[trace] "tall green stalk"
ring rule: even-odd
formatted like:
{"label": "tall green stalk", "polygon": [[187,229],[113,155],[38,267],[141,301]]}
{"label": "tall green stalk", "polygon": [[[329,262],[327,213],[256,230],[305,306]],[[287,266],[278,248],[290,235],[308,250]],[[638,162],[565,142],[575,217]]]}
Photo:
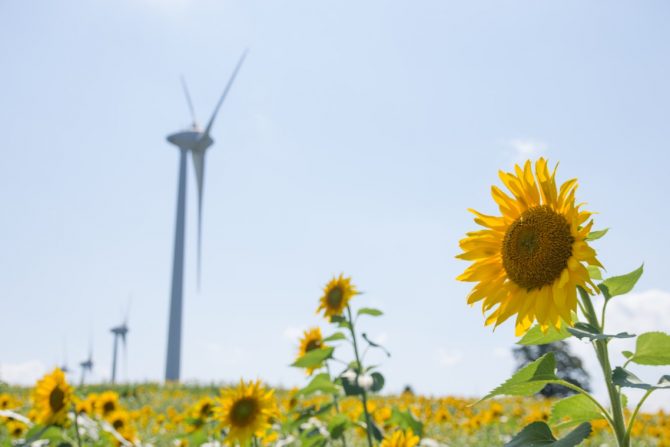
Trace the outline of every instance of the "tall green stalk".
{"label": "tall green stalk", "polygon": [[[358,378],[362,372],[362,366],[359,354],[356,334],[355,333],[355,326],[350,306],[347,304],[347,312],[349,323],[349,329],[352,337],[352,341],[357,365],[356,372],[356,385],[358,385]],[[366,432],[368,444],[369,447],[373,447],[373,443],[371,433],[371,420],[367,405],[367,394],[365,388],[361,386],[359,386],[361,390],[361,398],[363,406],[366,423]]]}
{"label": "tall green stalk", "polygon": [[[627,435],[626,424],[624,418],[620,389],[613,383],[612,376],[612,368],[610,362],[608,350],[608,339],[600,339],[592,342],[594,348],[603,373],[610,401],[611,409],[611,416],[618,447],[630,447],[630,441]],[[579,288],[579,291],[585,313],[585,316],[590,324],[602,332],[604,328],[598,320],[597,314],[589,296],[583,289]]]}

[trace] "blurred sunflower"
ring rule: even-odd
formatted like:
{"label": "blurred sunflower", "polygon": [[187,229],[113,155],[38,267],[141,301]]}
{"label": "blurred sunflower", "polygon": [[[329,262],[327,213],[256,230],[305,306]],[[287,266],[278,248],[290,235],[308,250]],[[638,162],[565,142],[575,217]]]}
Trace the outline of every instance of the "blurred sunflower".
{"label": "blurred sunflower", "polygon": [[[321,331],[319,327],[314,327],[305,331],[300,341],[299,351],[297,357],[299,358],[311,351],[317,349],[324,347],[323,337]],[[307,368],[307,374],[311,375],[314,372],[315,368]]]}
{"label": "blurred sunflower", "polygon": [[234,389],[222,390],[219,405],[215,410],[215,416],[219,419],[223,426],[229,430],[227,439],[232,443],[236,441],[245,445],[254,435],[261,436],[270,426],[269,420],[277,414],[276,404],[273,394],[274,390],[266,390],[259,381],[245,383],[240,379],[240,384]]}
{"label": "blurred sunflower", "polygon": [[23,422],[16,420],[9,420],[7,423],[7,430],[10,435],[15,438],[19,438],[23,436],[28,430],[28,426]]}
{"label": "blurred sunflower", "polygon": [[412,430],[410,429],[405,431],[398,430],[387,436],[381,441],[380,447],[415,447],[419,442],[420,438],[414,434]]}
{"label": "blurred sunflower", "polygon": [[84,413],[91,417],[94,414],[95,406],[98,396],[96,393],[91,393],[86,396],[86,398],[82,400],[76,401],[76,410],[78,414]]}
{"label": "blurred sunflower", "polygon": [[351,278],[344,278],[342,274],[338,277],[334,277],[324,288],[323,294],[320,300],[319,306],[316,312],[324,311],[324,315],[326,318],[341,315],[347,306],[350,299],[355,295],[359,293],[351,282]]}
{"label": "blurred sunflower", "polygon": [[486,320],[486,326],[493,323],[497,326],[516,314],[515,332],[517,336],[523,335],[536,320],[544,332],[551,326],[560,328],[563,323],[572,325],[572,314],[577,308],[576,286],[580,286],[592,293],[597,290],[591,281],[585,264],[602,267],[596,256],[595,250],[588,245],[586,239],[593,225],[590,212],[581,210],[581,204],[575,205],[576,179],[568,180],[557,189],[555,178],[556,169],[550,172],[545,159],[541,158],[535,163],[535,173],[529,160],[523,167],[516,165],[514,173],[499,172],[499,176],[513,196],[492,185],[492,194],[502,216],[491,216],[470,210],[476,216],[474,221],[486,229],[467,233],[467,237],[460,241],[460,248],[464,251],[457,258],[475,262],[456,278],[461,281],[478,282],[468,296],[468,305],[483,300],[482,307],[485,313],[491,311]]}
{"label": "blurred sunflower", "polygon": [[107,415],[107,420],[117,433],[121,436],[126,440],[132,442],[135,436],[135,433],[131,423],[130,415],[126,411],[122,410],[116,410]]}
{"label": "blurred sunflower", "polygon": [[95,403],[95,412],[106,420],[109,415],[120,409],[119,396],[116,392],[110,391],[106,391],[97,396]]}
{"label": "blurred sunflower", "polygon": [[19,401],[18,401],[12,396],[6,393],[0,393],[0,410],[5,410],[12,409],[18,406],[19,406]]}
{"label": "blurred sunflower", "polygon": [[34,417],[36,422],[46,425],[61,425],[67,421],[67,412],[72,402],[73,389],[66,381],[65,376],[62,370],[57,368],[51,373],[46,375],[41,379],[37,383],[33,393],[34,411],[35,409]]}

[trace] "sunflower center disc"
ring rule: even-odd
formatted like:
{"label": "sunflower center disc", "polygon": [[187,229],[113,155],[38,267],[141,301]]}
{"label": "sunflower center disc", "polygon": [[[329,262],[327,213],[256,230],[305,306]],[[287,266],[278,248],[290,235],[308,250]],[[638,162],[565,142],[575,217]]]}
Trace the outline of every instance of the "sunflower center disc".
{"label": "sunflower center disc", "polygon": [[343,296],[343,292],[340,286],[336,286],[329,292],[327,298],[328,304],[331,309],[338,309],[342,301]]}
{"label": "sunflower center disc", "polygon": [[255,399],[251,398],[243,398],[234,403],[231,412],[231,421],[234,426],[241,427],[247,426],[255,419],[258,408],[258,405]]}
{"label": "sunflower center disc", "polygon": [[102,408],[103,410],[103,414],[108,414],[114,411],[115,409],[115,403],[112,401],[108,401],[104,403]]}
{"label": "sunflower center disc", "polygon": [[51,392],[49,396],[49,403],[50,407],[54,413],[58,413],[65,406],[64,401],[65,394],[59,387],[55,387]]}
{"label": "sunflower center disc", "polygon": [[321,341],[319,340],[310,340],[307,344],[305,348],[305,351],[308,352],[321,347]]}
{"label": "sunflower center disc", "polygon": [[568,261],[572,254],[572,245],[574,241],[569,225],[564,216],[554,211],[547,204],[526,210],[515,222],[510,225],[503,239],[502,252],[503,266],[509,278],[516,284],[529,290],[551,284],[560,277],[561,273],[567,266]]}

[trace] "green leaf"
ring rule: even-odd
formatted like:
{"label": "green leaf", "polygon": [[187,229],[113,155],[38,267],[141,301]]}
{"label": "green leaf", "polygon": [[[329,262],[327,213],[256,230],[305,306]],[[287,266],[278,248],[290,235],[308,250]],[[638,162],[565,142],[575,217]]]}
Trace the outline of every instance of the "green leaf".
{"label": "green leaf", "polygon": [[383,312],[380,310],[372,308],[361,308],[357,311],[357,315],[369,315],[374,317],[383,315]]}
{"label": "green leaf", "polygon": [[331,380],[329,374],[325,373],[321,373],[313,377],[310,383],[296,393],[296,396],[303,395],[308,396],[317,392],[321,392],[325,394],[336,394],[339,392],[339,388]]}
{"label": "green leaf", "polygon": [[397,408],[395,406],[392,410],[392,414],[389,420],[389,424],[395,425],[404,430],[411,429],[414,433],[420,437],[424,436],[423,435],[423,423],[415,418],[410,411],[401,411]]}
{"label": "green leaf", "polygon": [[512,439],[509,443],[505,444],[505,447],[538,447],[542,446],[555,447],[573,447],[578,445],[590,435],[592,429],[590,423],[584,423],[580,425],[562,439],[558,440],[554,437],[548,425],[543,422],[534,422],[527,426]]}
{"label": "green leaf", "polygon": [[670,365],[670,335],[662,332],[648,332],[639,335],[636,341],[636,350],[628,360],[641,365],[650,365],[654,366],[663,365]]}
{"label": "green leaf", "polygon": [[547,344],[562,340],[570,337],[571,335],[566,329],[564,325],[558,330],[552,327],[548,328],[547,332],[543,333],[541,328],[539,325],[535,325],[516,343],[520,345],[540,345]]}
{"label": "green leaf", "polygon": [[631,291],[643,273],[643,264],[639,268],[627,274],[606,279],[601,283],[598,286],[603,293],[607,301],[612,298],[612,297],[625,294]]}
{"label": "green leaf", "polygon": [[383,388],[385,383],[385,379],[383,375],[381,373],[377,372],[373,372],[371,375],[373,382],[372,386],[370,387],[370,391],[373,392],[379,392]]}
{"label": "green leaf", "polygon": [[602,273],[599,267],[595,266],[587,265],[587,270],[591,279],[593,280],[597,280],[601,281],[603,279],[602,274]]}
{"label": "green leaf", "polygon": [[330,342],[342,340],[346,338],[345,334],[341,332],[336,332],[331,335],[323,339],[323,342]]}
{"label": "green leaf", "polygon": [[336,439],[341,438],[348,427],[351,423],[348,417],[344,414],[338,413],[330,420],[327,427],[330,434],[331,438]]}
{"label": "green leaf", "polygon": [[297,359],[291,366],[295,367],[306,368],[314,368],[318,367],[326,360],[332,357],[334,349],[333,347],[322,347],[324,348],[314,349],[309,351],[304,355]]}
{"label": "green leaf", "polygon": [[653,385],[645,383],[631,372],[617,366],[613,372],[612,379],[615,384],[621,387],[635,388],[647,390],[666,389],[670,389],[670,375],[665,375],[660,378],[657,385]]}
{"label": "green leaf", "polygon": [[635,337],[635,335],[624,332],[619,333],[614,335],[605,334],[601,333],[599,329],[588,323],[578,322],[571,328],[566,328],[571,334],[580,339],[589,339],[590,341],[599,340],[606,340],[614,338],[630,338]]}
{"label": "green leaf", "polygon": [[606,229],[592,231],[588,234],[586,240],[589,241],[594,241],[599,239],[606,235],[609,230],[609,228],[604,228]]}
{"label": "green leaf", "polygon": [[529,396],[538,393],[547,383],[555,383],[561,380],[555,375],[556,365],[555,357],[553,352],[549,352],[543,356],[527,365],[515,373],[512,377],[489,393],[477,403],[481,402],[495,396],[500,395]]}
{"label": "green leaf", "polygon": [[563,399],[555,403],[552,407],[552,411],[548,423],[553,425],[557,425],[557,428],[567,427],[599,419],[604,419],[604,417],[596,405],[589,398],[582,394],[577,394]]}

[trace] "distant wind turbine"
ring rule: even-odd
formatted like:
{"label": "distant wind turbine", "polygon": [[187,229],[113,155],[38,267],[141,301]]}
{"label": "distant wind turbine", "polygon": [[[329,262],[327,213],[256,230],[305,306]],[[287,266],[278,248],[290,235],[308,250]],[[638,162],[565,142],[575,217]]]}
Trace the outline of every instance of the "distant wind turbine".
{"label": "distant wind turbine", "polygon": [[118,352],[118,342],[120,338],[123,346],[124,354],[124,358],[126,358],[125,354],[127,347],[126,338],[129,331],[128,324],[128,314],[126,314],[123,323],[110,329],[110,332],[114,335],[113,348],[112,370],[111,373],[111,382],[112,384],[116,383],[117,364]]}
{"label": "distant wind turbine", "polygon": [[165,381],[179,381],[180,377],[181,340],[183,297],[183,284],[185,232],[186,178],[187,152],[191,153],[197,185],[198,201],[197,271],[197,278],[198,288],[200,283],[201,261],[202,205],[206,151],[214,142],[210,134],[217,114],[231,87],[235,78],[247,54],[246,50],[240,58],[221,96],[207,125],[204,130],[198,124],[189,92],[183,77],[182,84],[193,122],[191,128],[168,136],[167,141],[177,146],[180,150],[179,175],[173,261],[166,367],[165,374]]}
{"label": "distant wind turbine", "polygon": [[80,385],[84,385],[85,379],[87,372],[91,374],[94,365],[93,360],[92,346],[89,346],[89,351],[88,358],[80,363],[81,372]]}

